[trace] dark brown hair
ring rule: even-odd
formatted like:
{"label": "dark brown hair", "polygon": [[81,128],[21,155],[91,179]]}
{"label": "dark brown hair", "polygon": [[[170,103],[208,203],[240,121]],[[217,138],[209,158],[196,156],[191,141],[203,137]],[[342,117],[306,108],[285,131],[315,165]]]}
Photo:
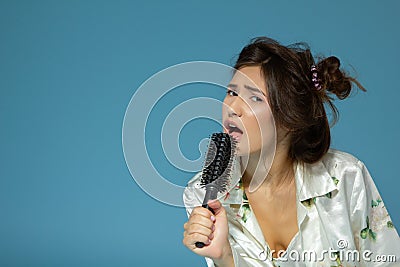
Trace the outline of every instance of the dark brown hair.
{"label": "dark brown hair", "polygon": [[[266,37],[259,37],[254,39],[241,51],[234,68],[239,69],[248,66],[260,66],[262,74],[266,82],[268,100],[277,126],[288,130],[290,135],[290,144],[289,155],[292,159],[308,163],[313,163],[319,160],[329,149],[331,140],[329,123],[324,106],[325,102],[332,110],[333,121],[332,125],[337,121],[338,111],[332,102],[334,94],[340,99],[346,98],[352,90],[352,83],[356,84],[361,90],[366,91],[355,79],[347,75],[340,67],[340,60],[334,56],[322,58],[316,63],[307,44],[299,43],[285,47],[274,40]],[[317,89],[313,81],[311,67],[315,64],[317,75],[321,88]]]}

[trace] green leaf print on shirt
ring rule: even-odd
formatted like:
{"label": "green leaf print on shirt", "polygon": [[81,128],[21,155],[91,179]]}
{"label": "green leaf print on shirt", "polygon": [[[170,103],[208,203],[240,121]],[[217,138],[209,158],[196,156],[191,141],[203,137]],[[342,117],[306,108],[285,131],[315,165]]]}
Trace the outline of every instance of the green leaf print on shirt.
{"label": "green leaf print on shirt", "polygon": [[[315,197],[301,201],[302,204],[308,208],[309,208],[314,204],[316,203],[316,197]],[[335,184],[336,186],[339,182],[339,180],[335,177],[333,176],[331,177],[333,181]],[[324,196],[331,199],[332,197],[332,192],[329,192],[324,195]]]}
{"label": "green leaf print on shirt", "polygon": [[314,203],[315,205],[316,199],[316,197],[311,198],[306,200],[301,201],[302,204],[308,208],[310,208]]}
{"label": "green leaf print on shirt", "polygon": [[335,255],[336,259],[335,260],[337,265],[331,265],[331,267],[343,267],[340,257],[340,252],[338,251],[336,252],[331,253],[334,255]]}
{"label": "green leaf print on shirt", "polygon": [[[336,186],[339,182],[339,180],[335,177],[333,176],[331,177],[333,181],[335,184]],[[325,194],[326,197],[331,198],[332,198],[332,192],[327,192],[329,193]]]}
{"label": "green leaf print on shirt", "polygon": [[244,189],[243,187],[243,194],[242,198],[243,196],[243,201],[248,202],[248,199]]}
{"label": "green leaf print on shirt", "polygon": [[[336,186],[339,182],[339,180],[335,177],[333,176],[331,177],[333,181],[335,184]],[[332,198],[332,192],[327,192],[329,193],[325,194],[326,197],[331,198]]]}
{"label": "green leaf print on shirt", "polygon": [[376,199],[378,200],[372,200],[371,203],[371,207],[375,207],[379,206],[379,204],[383,201],[380,199]]}
{"label": "green leaf print on shirt", "polygon": [[394,226],[382,201],[380,197],[374,200],[371,200],[371,205],[370,216],[366,216],[366,221],[367,227],[361,230],[360,233],[361,238],[365,239],[368,237],[375,242],[377,236],[377,232],[381,231],[385,227],[394,229]]}
{"label": "green leaf print on shirt", "polygon": [[249,204],[243,204],[241,207],[241,213],[240,211],[241,217],[241,219],[245,222],[247,221],[249,214],[250,216],[251,210]]}
{"label": "green leaf print on shirt", "polygon": [[248,218],[251,213],[251,210],[249,202],[246,194],[245,191],[242,181],[240,179],[239,183],[240,187],[243,191],[242,199],[242,203],[240,207],[239,211],[237,215],[242,219],[242,221],[246,223],[246,222]]}
{"label": "green leaf print on shirt", "polygon": [[275,258],[272,258],[272,263],[274,267],[279,267],[281,266],[277,263]]}
{"label": "green leaf print on shirt", "polygon": [[376,239],[377,234],[370,229],[369,222],[369,218],[368,215],[366,219],[367,227],[361,230],[360,235],[362,239],[367,239],[365,238],[370,237],[371,240],[375,241]]}

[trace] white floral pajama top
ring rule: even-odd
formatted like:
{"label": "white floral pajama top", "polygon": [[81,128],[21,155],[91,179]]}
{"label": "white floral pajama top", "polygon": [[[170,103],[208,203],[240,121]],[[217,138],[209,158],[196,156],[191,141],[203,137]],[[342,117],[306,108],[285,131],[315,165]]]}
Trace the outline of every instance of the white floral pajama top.
{"label": "white floral pajama top", "polygon": [[[218,197],[227,211],[229,226],[229,240],[231,244],[235,265],[240,267],[253,266],[329,266],[400,266],[400,239],[374,183],[368,171],[363,163],[351,155],[344,152],[331,149],[319,162],[312,164],[296,164],[295,169],[298,233],[294,236],[285,252],[278,254],[279,258],[272,258],[272,253],[264,237],[242,187],[239,160],[234,160],[231,185],[229,192]],[[201,205],[206,191],[200,186],[201,172],[188,182],[183,198],[189,216],[194,207]],[[206,258],[207,266],[214,266],[213,260]]]}

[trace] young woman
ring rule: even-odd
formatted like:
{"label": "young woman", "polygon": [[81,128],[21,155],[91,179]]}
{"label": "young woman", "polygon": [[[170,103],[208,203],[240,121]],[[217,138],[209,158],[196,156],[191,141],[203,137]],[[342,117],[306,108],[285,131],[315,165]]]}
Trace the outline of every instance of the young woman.
{"label": "young woman", "polygon": [[[332,108],[335,120],[337,112],[332,102],[333,94],[342,100],[350,94],[353,82],[363,91],[365,89],[354,79],[346,75],[340,68],[340,60],[334,56],[325,58],[316,63],[308,48],[304,44],[286,47],[268,38],[263,37],[255,39],[242,50],[234,67],[236,71],[229,85],[223,108],[223,129],[238,141],[237,154],[231,179],[238,182],[224,197],[209,203],[215,214],[201,207],[203,189],[199,188],[200,172],[190,181],[184,195],[189,219],[184,225],[184,245],[197,254],[206,257],[208,266],[390,266],[400,263],[400,240],[381,198],[368,171],[362,162],[349,154],[330,149],[330,125],[325,111],[324,104]],[[202,249],[194,245],[199,241],[207,244]]]}

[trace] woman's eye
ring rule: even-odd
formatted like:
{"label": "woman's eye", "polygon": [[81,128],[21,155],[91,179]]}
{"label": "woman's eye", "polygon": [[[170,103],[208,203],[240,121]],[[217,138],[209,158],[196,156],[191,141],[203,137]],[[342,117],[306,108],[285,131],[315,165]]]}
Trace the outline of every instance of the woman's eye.
{"label": "woman's eye", "polygon": [[237,96],[237,93],[233,91],[228,89],[227,92],[228,95],[231,96]]}
{"label": "woman's eye", "polygon": [[252,101],[257,102],[262,101],[262,99],[256,96],[252,96],[251,99]]}

